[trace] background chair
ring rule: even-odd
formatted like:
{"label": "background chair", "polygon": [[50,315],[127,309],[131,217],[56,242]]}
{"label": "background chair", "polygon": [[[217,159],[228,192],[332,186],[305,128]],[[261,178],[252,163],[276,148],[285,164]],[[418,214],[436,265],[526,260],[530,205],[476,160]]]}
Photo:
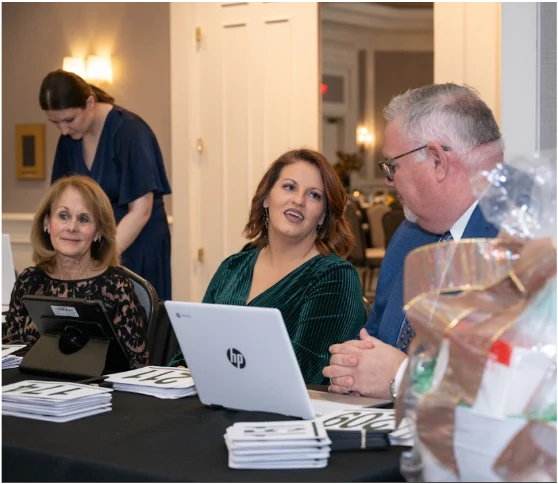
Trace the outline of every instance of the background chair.
{"label": "background chair", "polygon": [[[122,270],[132,282],[140,303],[145,310],[147,316],[146,337],[146,341],[148,349],[151,355],[154,349],[156,327],[159,319],[159,298],[153,286],[146,280],[134,272],[124,266],[120,266]],[[150,356],[150,364],[155,364]]]}
{"label": "background chair", "polygon": [[356,204],[350,201],[346,206],[345,215],[348,221],[355,239],[355,245],[347,258],[354,266],[361,269],[361,280],[363,292],[366,296],[369,289],[368,280],[368,273],[373,272],[380,267],[385,252],[385,248],[373,248],[367,247],[365,235],[363,229],[363,221],[361,215],[361,211]]}
{"label": "background chair", "polygon": [[384,214],[390,211],[388,206],[382,203],[378,204],[372,205],[367,209],[368,218],[371,230],[371,248],[385,248],[386,245],[384,229],[382,219]]}
{"label": "background chair", "polygon": [[164,305],[164,301],[160,301],[159,315],[153,337],[153,342],[152,349],[150,349],[150,364],[160,366],[167,366],[170,361],[176,354],[180,347],[173,328]]}
{"label": "background chair", "polygon": [[360,220],[360,224],[364,237],[365,247],[372,247],[372,241],[371,226],[369,220],[367,211],[363,208],[358,199],[350,198],[349,201],[353,206]]}
{"label": "background chair", "polygon": [[[366,245],[361,223],[361,219],[355,206],[352,202],[348,202],[345,209],[345,216],[350,225],[351,231],[355,239],[355,243],[351,251],[347,257],[348,261],[358,268],[364,268],[366,265],[366,254],[365,256]],[[364,283],[364,278],[362,282]]]}
{"label": "background chair", "polygon": [[386,247],[390,242],[395,232],[399,226],[405,219],[404,211],[401,209],[393,209],[384,214],[382,220],[385,235]]}

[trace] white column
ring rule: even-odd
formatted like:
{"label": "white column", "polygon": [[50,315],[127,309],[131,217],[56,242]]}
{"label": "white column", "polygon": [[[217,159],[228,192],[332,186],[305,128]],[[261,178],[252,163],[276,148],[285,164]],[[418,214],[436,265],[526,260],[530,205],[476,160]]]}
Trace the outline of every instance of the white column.
{"label": "white column", "polygon": [[494,113],[496,120],[500,125],[501,113],[501,104],[500,81],[501,76],[500,61],[501,43],[500,2],[477,3],[455,2],[450,3],[434,2],[434,83],[453,82],[457,84],[466,84],[476,89]]}
{"label": "white column", "polygon": [[[453,3],[435,2],[434,10],[435,83],[450,82],[469,85],[477,89],[492,110],[501,128],[506,146],[506,159],[510,160],[519,156],[531,158],[539,155],[539,149],[555,147],[555,136],[551,133],[557,114],[547,111],[549,103],[555,107],[556,92],[547,87],[555,84],[556,67],[556,29],[555,6],[538,2],[468,3]],[[541,88],[546,85],[548,93]],[[546,52],[546,58],[540,58]],[[546,95],[548,99],[539,99]]]}
{"label": "white column", "polygon": [[174,300],[191,300],[191,267],[195,265],[196,256],[195,252],[196,248],[192,243],[192,233],[199,229],[195,226],[196,206],[190,203],[192,192],[198,190],[193,175],[196,157],[195,138],[198,132],[200,106],[195,103],[196,96],[191,94],[197,89],[199,82],[199,70],[195,62],[195,51],[196,3],[172,2],[170,6],[171,94],[171,145],[173,204],[172,246],[171,251],[172,281],[172,296]]}
{"label": "white column", "polygon": [[525,156],[529,158],[537,155],[539,150],[539,142],[540,114],[537,107],[541,105],[539,99],[539,73],[538,50],[540,19],[537,13],[541,6],[539,0],[506,0],[502,5],[502,129],[506,146],[506,155],[510,160],[517,156]]}

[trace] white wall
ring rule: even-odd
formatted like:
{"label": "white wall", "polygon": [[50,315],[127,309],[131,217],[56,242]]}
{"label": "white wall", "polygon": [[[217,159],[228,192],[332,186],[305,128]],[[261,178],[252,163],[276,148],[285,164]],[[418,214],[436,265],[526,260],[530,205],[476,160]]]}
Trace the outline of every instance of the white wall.
{"label": "white wall", "polygon": [[[46,119],[37,102],[41,81],[48,72],[62,67],[63,56],[110,53],[113,61],[114,83],[103,87],[115,98],[117,103],[138,114],[146,120],[156,134],[161,147],[169,180],[171,176],[170,143],[170,64],[169,3],[31,3],[2,3],[2,211],[10,213],[33,213],[46,188],[50,185],[50,174],[59,132]],[[17,180],[15,176],[15,124],[41,123],[46,125],[46,178],[42,180]],[[170,210],[170,197],[166,197],[165,201]]]}
{"label": "white wall", "polygon": [[434,2],[434,66],[434,83],[453,82],[457,84],[466,84],[476,89],[495,115],[496,120],[500,125],[501,115],[501,98],[500,89],[501,71],[500,67],[501,51],[500,35],[501,27],[500,2]]}
{"label": "white wall", "polygon": [[[169,3],[22,3],[2,3],[2,233],[10,233],[16,270],[20,272],[32,263],[29,239],[31,222],[37,205],[50,183],[50,175],[59,131],[48,123],[38,103],[39,87],[46,73],[62,67],[63,56],[111,53],[113,62],[114,80],[112,85],[103,86],[122,106],[135,112],[147,121],[157,136],[162,151],[169,180],[172,174],[170,152],[170,68]],[[15,124],[45,124],[46,145],[45,150],[46,178],[42,180],[17,180],[15,173]],[[171,213],[171,197],[165,197],[167,213]]]}
{"label": "white wall", "polygon": [[[537,41],[536,2],[528,3],[509,3],[505,2],[502,7],[502,131],[506,145],[506,155],[513,157],[520,154],[533,154],[535,149],[536,85],[536,57]],[[520,29],[522,35],[518,35]]]}
{"label": "white wall", "polygon": [[[547,122],[556,122],[556,4],[544,4],[543,8],[554,7],[552,18],[539,18],[537,13],[542,3],[528,2],[470,2],[436,2],[434,8],[435,48],[435,82],[448,82],[465,83],[476,88],[492,110],[501,128],[506,147],[506,158],[510,160],[518,156],[534,157],[538,153],[542,118],[541,111],[549,106],[539,98],[541,91],[541,83],[552,84],[554,88],[550,101],[551,115],[545,118]],[[554,54],[550,61],[550,68],[545,71],[541,70],[537,58],[540,53],[539,45],[545,43],[550,47],[549,54]],[[543,32],[538,22],[546,22],[548,30]],[[553,141],[556,148],[556,137],[554,132]]]}

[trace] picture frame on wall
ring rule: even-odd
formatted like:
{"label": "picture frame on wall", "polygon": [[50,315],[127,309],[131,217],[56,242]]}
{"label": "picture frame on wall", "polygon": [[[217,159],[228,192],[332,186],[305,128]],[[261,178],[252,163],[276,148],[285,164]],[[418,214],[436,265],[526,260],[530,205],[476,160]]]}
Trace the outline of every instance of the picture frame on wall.
{"label": "picture frame on wall", "polygon": [[45,128],[44,124],[23,124],[15,126],[15,136],[16,148],[15,152],[16,158],[16,179],[32,180],[45,179]]}

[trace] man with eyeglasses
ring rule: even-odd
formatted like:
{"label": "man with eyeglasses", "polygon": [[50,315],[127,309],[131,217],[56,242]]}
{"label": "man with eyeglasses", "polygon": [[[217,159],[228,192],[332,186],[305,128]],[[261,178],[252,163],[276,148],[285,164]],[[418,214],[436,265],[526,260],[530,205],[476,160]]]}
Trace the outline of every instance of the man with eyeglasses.
{"label": "man with eyeglasses", "polygon": [[499,129],[492,112],[475,91],[469,88],[449,83],[424,86],[394,97],[384,111],[386,123],[383,151],[386,159],[379,164],[386,178],[386,185],[395,190],[403,206],[406,219],[399,227],[388,246],[381,268],[374,304],[366,325],[359,334],[360,339],[334,345],[329,349],[332,354],[330,364],[322,372],[331,382],[329,391],[382,398],[395,398],[407,364],[406,352],[414,333],[403,313],[403,264],[408,253],[421,246],[450,239],[495,237],[499,231],[483,217],[471,187],[470,177],[479,170],[490,169],[503,160],[503,143]]}

